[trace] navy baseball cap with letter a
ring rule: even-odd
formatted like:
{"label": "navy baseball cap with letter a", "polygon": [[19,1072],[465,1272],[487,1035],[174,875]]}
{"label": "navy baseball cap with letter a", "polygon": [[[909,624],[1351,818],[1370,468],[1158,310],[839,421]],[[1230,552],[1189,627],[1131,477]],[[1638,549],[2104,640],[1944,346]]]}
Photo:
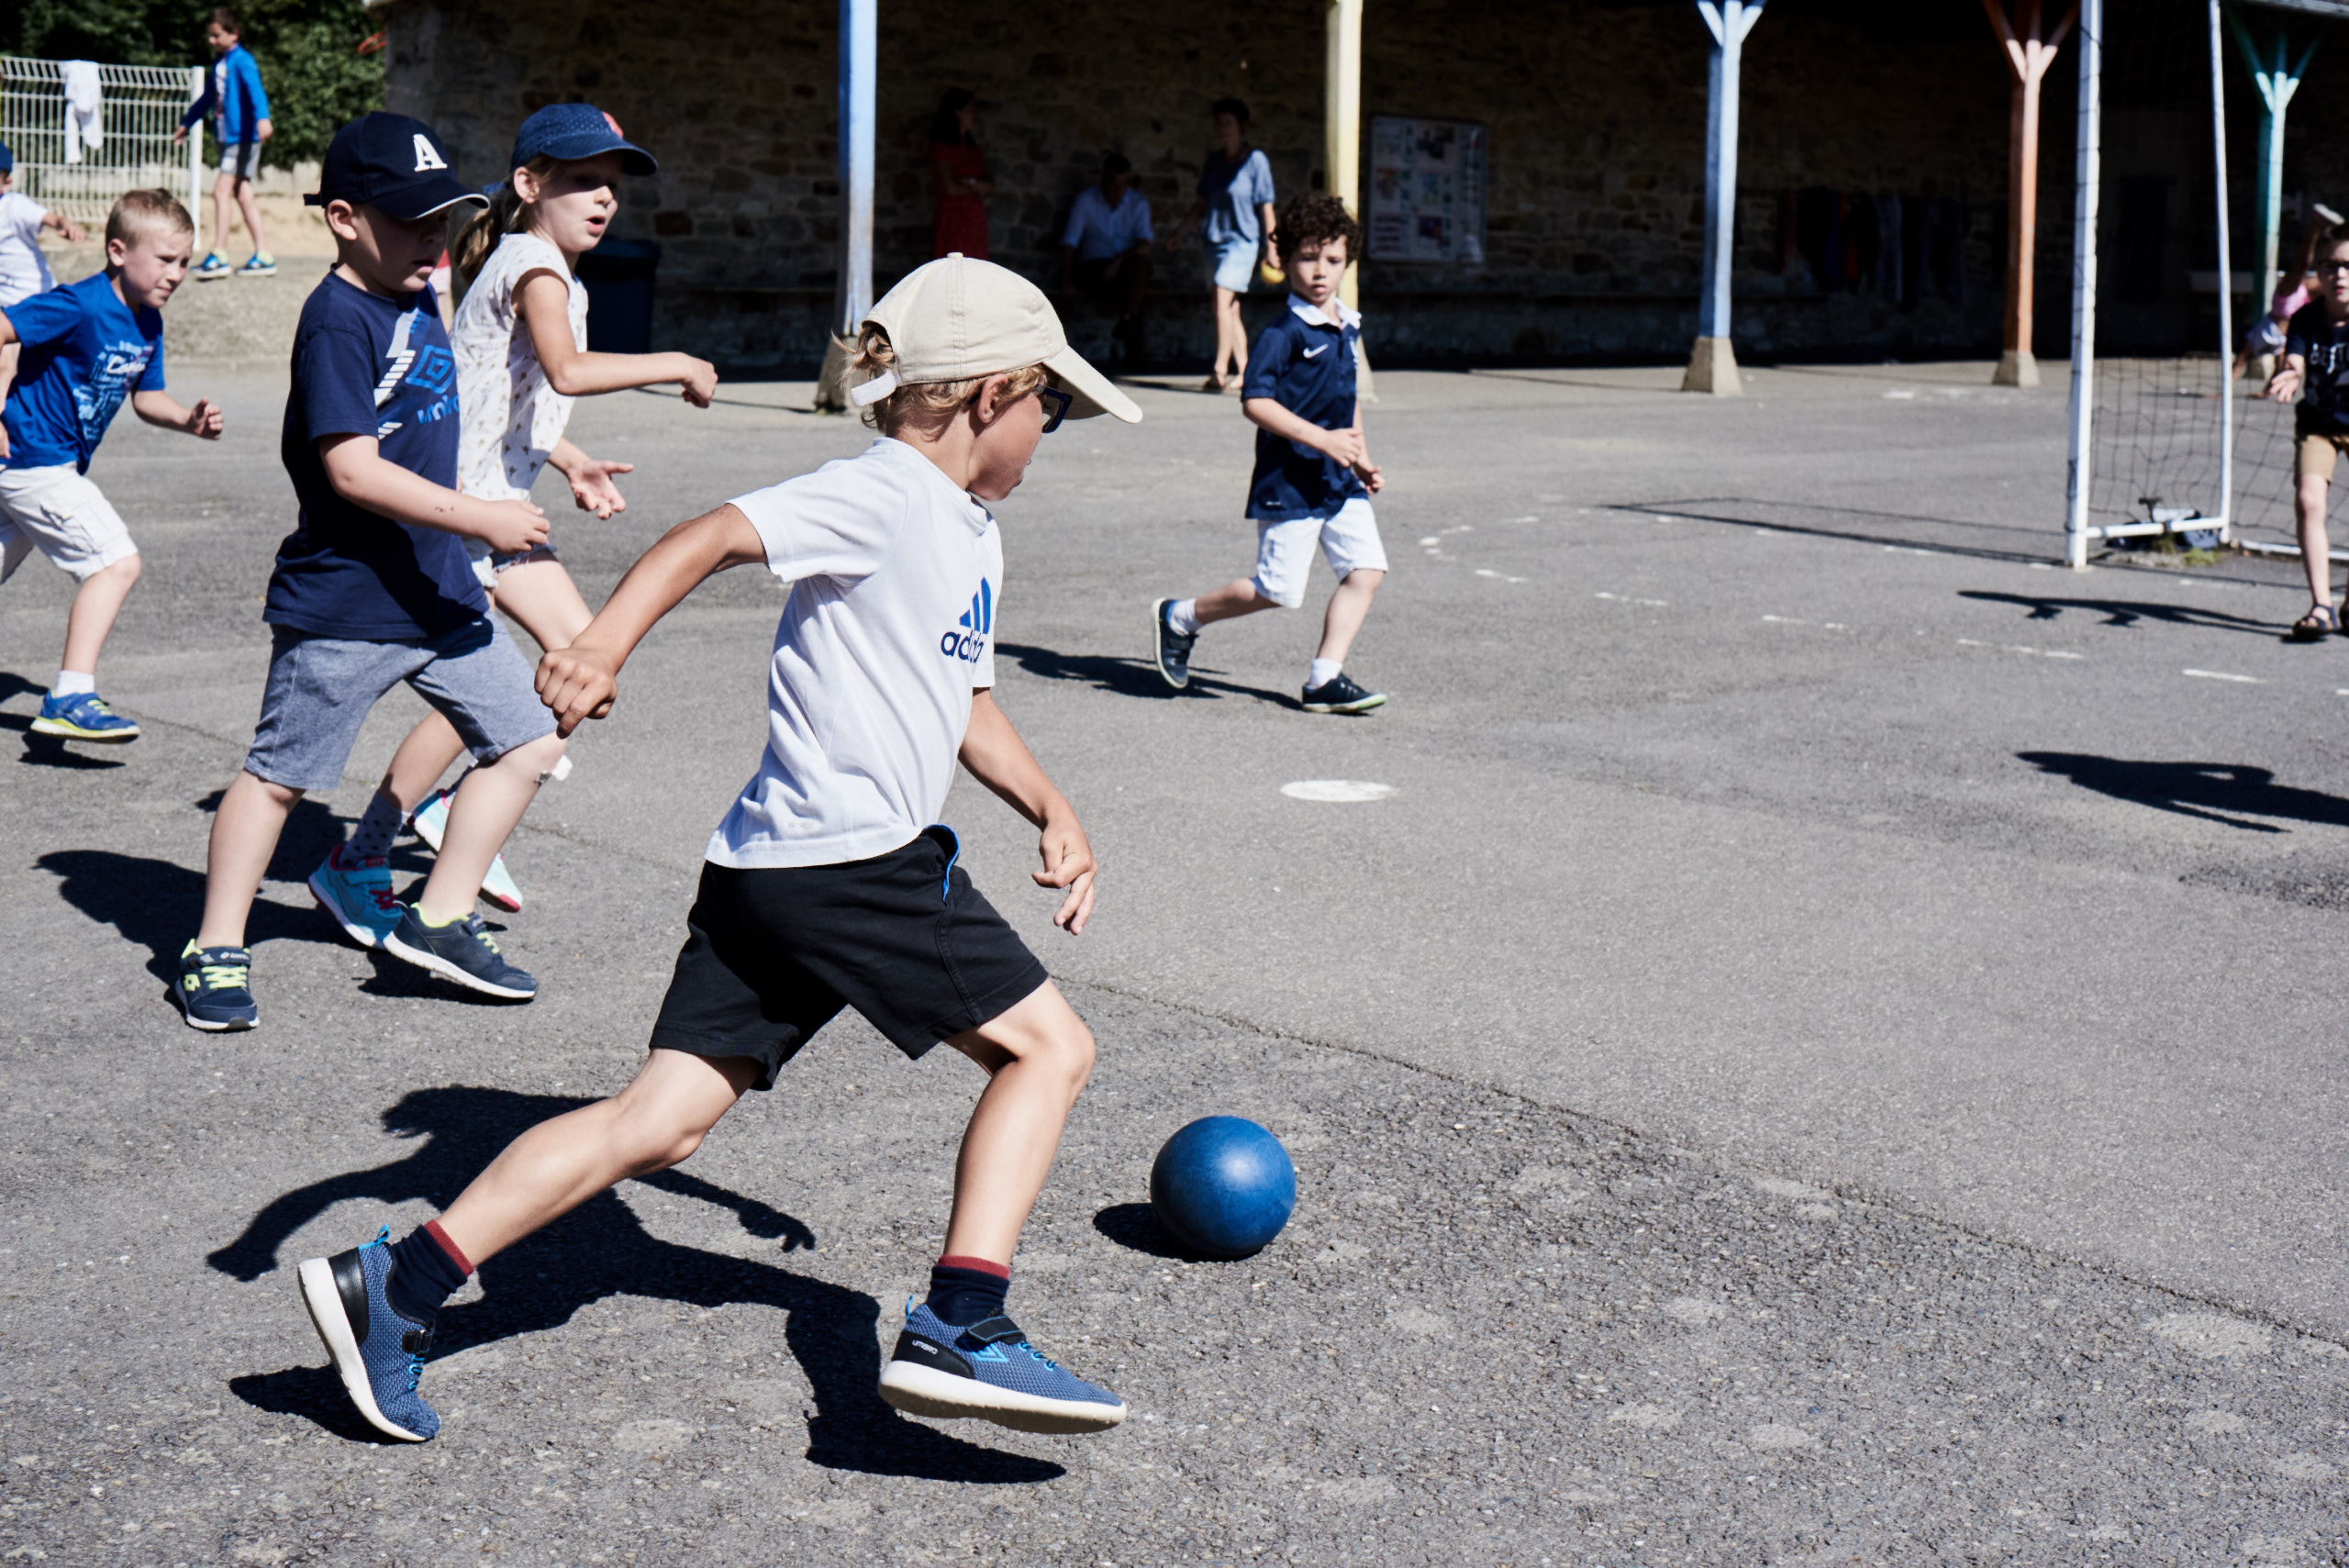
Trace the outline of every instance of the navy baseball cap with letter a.
{"label": "navy baseball cap with letter a", "polygon": [[394,220],[410,221],[461,205],[487,206],[485,197],[453,174],[441,140],[423,121],[379,110],[350,122],[336,132],[323,161],[319,191],[304,198],[307,205],[321,206],[333,200],[372,205]]}

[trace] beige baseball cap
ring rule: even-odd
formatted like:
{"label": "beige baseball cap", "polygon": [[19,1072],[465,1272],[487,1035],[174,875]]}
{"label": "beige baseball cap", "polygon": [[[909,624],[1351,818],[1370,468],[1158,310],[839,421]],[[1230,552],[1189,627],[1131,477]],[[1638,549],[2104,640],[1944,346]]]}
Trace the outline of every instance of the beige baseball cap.
{"label": "beige baseball cap", "polygon": [[1046,295],[1030,282],[1000,265],[954,253],[919,266],[874,306],[864,320],[886,330],[896,359],[893,370],[850,389],[850,399],[860,407],[871,405],[905,384],[963,380],[1022,369],[1040,362],[1051,370],[1055,384],[1074,398],[1067,417],[1083,418],[1107,413],[1128,424],[1141,421],[1141,411],[1106,377],[1069,347],[1060,319]]}

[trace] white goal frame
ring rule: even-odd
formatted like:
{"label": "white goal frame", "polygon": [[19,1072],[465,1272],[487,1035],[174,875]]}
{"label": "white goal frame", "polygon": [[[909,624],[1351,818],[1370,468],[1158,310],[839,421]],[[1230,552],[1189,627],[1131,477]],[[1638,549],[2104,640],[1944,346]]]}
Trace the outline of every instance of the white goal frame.
{"label": "white goal frame", "polygon": [[0,137],[15,156],[15,189],[93,232],[100,231],[116,197],[133,188],[181,188],[190,213],[199,218],[204,171],[204,126],[191,127],[184,148],[171,145],[182,114],[203,93],[205,68],[100,64],[102,145],[83,150],[79,161],[66,161],[66,110],[61,61],[0,55]]}

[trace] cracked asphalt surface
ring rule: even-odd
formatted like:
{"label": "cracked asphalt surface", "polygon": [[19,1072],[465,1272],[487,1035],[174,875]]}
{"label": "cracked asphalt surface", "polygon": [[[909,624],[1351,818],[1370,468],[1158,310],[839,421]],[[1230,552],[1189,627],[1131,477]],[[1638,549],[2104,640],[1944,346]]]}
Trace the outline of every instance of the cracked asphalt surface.
{"label": "cracked asphalt surface", "polygon": [[[0,1238],[0,1563],[911,1562],[1662,1564],[2349,1563],[2349,1319],[2341,1309],[2342,1036],[2329,987],[2345,901],[2338,650],[2277,642],[2299,601],[2274,565],[2051,573],[2062,399],[1990,392],[1979,366],[1758,373],[1742,405],[1675,399],[1660,372],[1382,376],[1371,436],[1397,484],[1379,509],[1396,567],[1353,667],[1396,700],[1364,721],[1310,719],[1290,699],[1311,639],[1302,617],[1261,617],[1202,640],[1197,694],[1166,696],[1142,664],[1145,602],[1241,570],[1246,438],[1229,403],[1145,388],[1142,428],[1056,434],[1006,518],[1001,699],[1085,816],[1108,870],[1097,926],[1074,942],[1050,932],[1021,825],[975,790],[949,802],[979,882],[1039,947],[1103,1044],[1018,1267],[1011,1307],[1050,1352],[1121,1392],[1136,1417],[1105,1437],[1061,1440],[899,1418],[872,1394],[893,1320],[932,1257],[974,1070],[940,1056],[911,1065],[853,1018],[835,1027],[679,1170],[624,1186],[492,1262],[448,1313],[424,1385],[448,1425],[423,1448],[375,1446],[347,1409],[294,1296],[292,1263],[425,1218],[520,1127],[626,1081],[669,973],[703,840],[754,760],[775,590],[748,572],[712,584],[657,633],[510,849],[529,901],[500,940],[547,987],[529,1007],[481,1006],[340,942],[301,888],[418,706],[400,693],[367,729],[342,789],[298,810],[253,925],[262,1030],[211,1038],[181,1027],[160,981],[195,919],[208,808],[241,757],[266,659],[257,600],[288,505],[273,450],[281,380],[181,366],[174,382],[225,397],[233,426],[218,450],[127,426],[94,468],[149,555],[101,684],[149,732],[123,752],[35,745],[5,769],[0,917],[14,964]],[[557,540],[593,600],[667,522],[862,443],[788,385],[749,385],[704,416],[647,395],[584,401],[573,435],[640,466],[615,523],[558,518]],[[1273,1248],[1235,1264],[1185,1258],[1147,1216],[1149,1159],[1176,1126],[1215,1111],[1264,1121],[1297,1160],[1298,1213]],[[22,733],[53,661],[67,582],[38,562],[0,592],[0,724]],[[1386,800],[1330,806],[1279,794],[1311,777],[1390,784]]]}

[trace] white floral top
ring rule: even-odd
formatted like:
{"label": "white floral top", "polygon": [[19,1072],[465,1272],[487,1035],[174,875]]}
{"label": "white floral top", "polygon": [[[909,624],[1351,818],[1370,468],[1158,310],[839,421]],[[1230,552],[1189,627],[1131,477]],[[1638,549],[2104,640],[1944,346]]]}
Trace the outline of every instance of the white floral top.
{"label": "white floral top", "polygon": [[465,494],[494,499],[525,498],[562,436],[574,401],[550,387],[529,333],[516,310],[516,285],[529,272],[544,269],[568,280],[568,316],[574,345],[585,350],[588,293],[555,245],[532,234],[507,234],[484,265],[456,311],[451,344],[457,368],[462,424],[459,466],[460,484]]}

